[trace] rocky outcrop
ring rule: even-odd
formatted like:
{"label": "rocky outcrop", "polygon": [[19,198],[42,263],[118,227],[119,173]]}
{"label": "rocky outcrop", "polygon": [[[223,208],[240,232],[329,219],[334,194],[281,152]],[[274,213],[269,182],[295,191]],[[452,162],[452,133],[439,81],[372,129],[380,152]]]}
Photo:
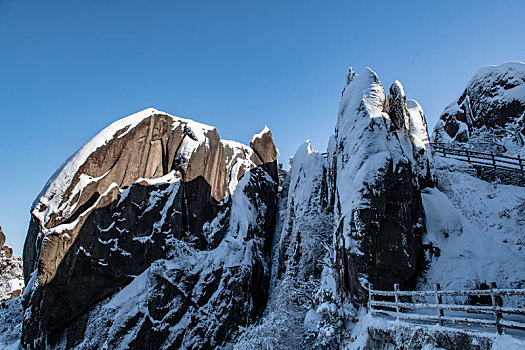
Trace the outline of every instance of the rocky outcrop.
{"label": "rocky outcrop", "polygon": [[0,250],[2,249],[5,243],[6,239],[5,234],[3,232],[1,226],[0,228]]}
{"label": "rocky outcrop", "polygon": [[[269,274],[269,251],[276,207],[276,151],[269,130],[263,130],[251,148],[235,142],[221,140],[216,130],[212,127],[150,109],[115,122],[90,141],[63,165],[48,183],[33,205],[31,221],[24,248],[24,277],[30,289],[24,299],[25,314],[22,342],[33,348],[42,348],[46,342],[59,348],[93,348],[105,343],[123,347],[158,348],[163,344],[176,344],[190,348],[212,348],[224,343],[239,327],[253,322],[263,309],[268,290]],[[131,285],[138,296],[130,306],[127,294]],[[101,326],[100,321],[113,323],[111,328]],[[87,337],[91,331],[98,335],[94,339]],[[130,307],[126,315],[116,312]]]}
{"label": "rocky outcrop", "polygon": [[489,66],[481,68],[470,81],[461,96],[455,101],[445,108],[439,120],[434,129],[434,142],[460,142],[479,143],[484,144],[496,142],[504,148],[493,148],[495,152],[503,152],[517,147],[522,148],[524,144],[525,134],[525,64],[517,62],[511,62],[496,66]]}
{"label": "rocky outcrop", "polygon": [[5,235],[0,226],[0,302],[15,298],[21,295],[24,287],[22,272],[22,258],[19,256],[13,256],[13,249],[5,244]]}
{"label": "rocky outcrop", "polygon": [[255,134],[252,138],[250,143],[250,147],[254,150],[255,154],[261,163],[264,164],[267,170],[277,182],[278,177],[277,166],[276,159],[277,161],[278,152],[274,145],[272,135],[270,131],[266,125],[265,127],[259,134]]}
{"label": "rocky outcrop", "polygon": [[350,68],[340,105],[335,135],[330,140],[328,152],[331,200],[335,216],[335,235],[334,248],[337,258],[337,289],[341,295],[359,303],[366,301],[367,295],[365,288],[367,283],[371,283],[378,289],[391,290],[394,283],[399,283],[402,288],[413,288],[422,269],[423,250],[422,245],[422,235],[424,231],[424,215],[421,198],[421,188],[433,185],[429,159],[428,138],[423,112],[417,104],[411,103],[411,109],[407,108],[406,98],[401,84],[397,81],[392,85],[388,99],[376,74],[368,68],[358,76]]}
{"label": "rocky outcrop", "polygon": [[369,282],[379,289],[391,290],[396,282],[404,289],[415,288],[417,280],[424,268],[425,260],[422,238],[425,228],[421,189],[435,185],[427,128],[423,110],[416,101],[407,100],[401,84],[397,81],[393,84],[387,97],[376,74],[368,68],[358,76],[350,69],[342,96],[335,134],[330,140],[327,155],[313,150],[309,142],[304,142],[290,161],[291,168],[282,186],[273,250],[271,291],[266,311],[258,324],[244,332],[235,345],[234,349],[256,349],[266,346],[298,349],[335,348],[349,335],[347,326],[355,321],[357,309],[366,303],[368,295],[365,289]]}
{"label": "rocky outcrop", "polygon": [[332,236],[332,218],[329,211],[326,159],[318,152],[314,151],[307,140],[297,151],[290,161],[291,168],[282,186],[278,204],[278,213],[273,242],[271,292],[263,318],[237,340],[234,349],[259,349],[263,348],[310,349],[314,347],[312,337],[305,337],[312,325],[304,322],[309,309],[315,306],[310,302],[315,299],[315,293],[320,288],[327,248]]}

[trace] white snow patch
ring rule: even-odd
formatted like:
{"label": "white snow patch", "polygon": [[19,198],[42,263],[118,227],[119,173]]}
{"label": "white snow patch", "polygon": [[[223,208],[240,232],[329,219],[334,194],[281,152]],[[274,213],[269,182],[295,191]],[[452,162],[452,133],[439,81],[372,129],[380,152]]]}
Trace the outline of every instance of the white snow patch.
{"label": "white snow patch", "polygon": [[[423,199],[427,221],[427,240],[434,240],[441,252],[439,257],[433,259],[426,276],[426,283],[421,286],[422,289],[430,289],[433,283],[440,283],[443,289],[475,289],[479,283],[496,282],[499,288],[523,288],[525,279],[525,257],[523,253],[525,242],[525,188],[521,187],[487,183],[464,172],[470,167],[468,164],[442,158],[436,159],[436,165],[439,169],[440,186],[442,193],[434,188],[423,193]],[[513,298],[504,301],[506,306],[518,306],[520,300]],[[448,232],[449,238],[443,238],[443,232]]]}

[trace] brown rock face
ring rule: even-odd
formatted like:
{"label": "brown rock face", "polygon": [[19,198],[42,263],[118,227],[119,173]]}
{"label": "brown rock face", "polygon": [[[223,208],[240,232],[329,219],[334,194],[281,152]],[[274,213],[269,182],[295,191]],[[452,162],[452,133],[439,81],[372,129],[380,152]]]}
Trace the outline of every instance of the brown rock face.
{"label": "brown rock face", "polygon": [[[247,265],[243,274],[253,275],[251,282],[264,286],[268,281],[265,263],[274,218],[276,186],[275,180],[265,180],[265,176],[274,176],[266,170],[276,167],[275,147],[269,132],[262,134],[263,143],[257,142],[257,149],[264,157],[258,158],[254,149],[230,141],[222,141],[214,128],[152,110],[146,110],[115,123],[89,142],[58,171],[35,202],[24,248],[24,277],[27,285],[33,277],[36,284],[24,301],[25,310],[32,315],[24,320],[23,341],[37,348],[43,347],[42,339],[51,341],[75,324],[74,319],[84,319],[92,307],[130,282],[160,259],[168,259],[188,251],[207,252],[217,248],[230,231],[229,220],[232,193],[243,176],[249,176],[254,186],[260,186],[259,200],[266,210],[258,222],[242,232],[258,242],[255,256],[261,256]],[[262,309],[261,304],[251,303],[250,307],[236,311],[246,326]],[[218,288],[223,275],[211,274],[204,283],[209,285],[209,293]],[[221,343],[239,323],[233,319],[216,339],[216,344]],[[68,343],[79,343],[85,333],[69,330]],[[255,292],[248,288],[238,294],[241,299]],[[155,303],[155,308],[165,308],[169,300]],[[180,312],[184,314],[191,300],[187,299]],[[260,300],[264,301],[267,290],[263,288]],[[175,326],[181,320],[173,319],[170,326]],[[123,325],[123,332],[134,328]],[[242,183],[244,193],[251,191]],[[164,331],[159,337],[169,337]],[[202,277],[194,276],[193,283]],[[135,341],[147,342],[146,338]]]}
{"label": "brown rock face", "polygon": [[4,246],[2,249],[4,253],[4,254],[7,258],[11,258],[13,255],[13,250],[12,248],[8,246]]}
{"label": "brown rock face", "polygon": [[6,239],[5,235],[2,230],[0,226],[0,248],[1,250],[4,245],[6,240]]}
{"label": "brown rock face", "polygon": [[271,132],[266,126],[261,132],[253,137],[251,141],[250,146],[255,152],[255,156],[258,160],[260,164],[266,164],[267,169],[274,179],[278,178],[276,165],[278,152],[274,144]]}

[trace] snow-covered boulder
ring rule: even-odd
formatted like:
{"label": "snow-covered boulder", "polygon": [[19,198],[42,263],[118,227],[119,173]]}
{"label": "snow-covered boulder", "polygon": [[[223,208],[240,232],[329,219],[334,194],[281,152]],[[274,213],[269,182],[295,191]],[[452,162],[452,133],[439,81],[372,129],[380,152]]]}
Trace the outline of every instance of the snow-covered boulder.
{"label": "snow-covered boulder", "polygon": [[[24,248],[24,276],[28,286],[24,296],[24,312],[23,343],[40,348],[46,342],[60,347],[96,348],[107,342],[113,348],[123,347],[156,348],[169,343],[192,348],[210,348],[224,343],[238,328],[254,321],[264,307],[268,291],[270,246],[275,216],[277,185],[276,149],[269,130],[265,129],[253,140],[254,149],[236,142],[221,140],[215,128],[152,109],[148,109],[111,124],[61,166],[33,204],[30,226]],[[131,284],[136,299],[129,300]],[[92,332],[98,336],[85,338]]]}
{"label": "snow-covered boulder", "polygon": [[[446,107],[434,128],[434,141],[444,143],[455,142],[485,145],[482,150],[501,152],[507,151],[520,154],[524,149],[525,131],[525,64],[518,62],[509,62],[496,66],[489,66],[481,68],[471,79],[461,96],[455,101]],[[494,142],[504,147],[488,147]]]}
{"label": "snow-covered boulder", "polygon": [[399,283],[402,288],[413,288],[422,267],[422,235],[424,231],[424,214],[421,197],[421,188],[432,185],[426,129],[426,124],[421,108],[413,101],[408,109],[402,85],[397,81],[392,85],[388,99],[378,76],[369,67],[357,76],[350,68],[341,100],[335,134],[330,140],[328,154],[331,200],[334,207],[335,248],[338,269],[337,273],[338,291],[356,301],[366,301],[366,283],[372,283],[376,288],[385,290],[392,289],[394,283]]}
{"label": "snow-covered boulder", "polygon": [[[22,258],[19,256],[13,256],[13,251],[11,247],[2,244],[5,242],[5,236],[0,227],[0,298],[0,302],[20,296],[24,287],[24,282],[22,272]],[[3,237],[3,243],[1,240]]]}

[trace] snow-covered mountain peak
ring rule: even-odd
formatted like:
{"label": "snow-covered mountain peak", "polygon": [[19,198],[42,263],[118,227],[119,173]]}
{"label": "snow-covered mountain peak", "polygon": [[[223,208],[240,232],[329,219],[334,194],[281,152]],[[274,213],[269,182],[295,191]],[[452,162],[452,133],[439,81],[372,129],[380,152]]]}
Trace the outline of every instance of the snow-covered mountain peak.
{"label": "snow-covered mountain peak", "polygon": [[382,84],[374,71],[367,67],[361,74],[354,74],[348,85],[344,88],[340,103],[336,129],[343,134],[347,134],[350,130],[354,128],[354,124],[369,123],[366,119],[378,117],[384,117],[383,110],[386,96]]}
{"label": "snow-covered mountain peak", "polygon": [[487,66],[478,70],[470,80],[460,97],[445,108],[434,128],[433,138],[435,142],[448,143],[454,142],[458,146],[486,152],[518,154],[525,155],[525,64],[520,62],[508,62],[497,66]]}
{"label": "snow-covered mountain peak", "polygon": [[301,162],[301,160],[305,157],[303,156],[307,156],[311,153],[314,152],[313,148],[312,148],[310,140],[306,140],[298,149],[293,157],[291,157],[291,162],[294,163]]}
{"label": "snow-covered mountain peak", "polygon": [[[468,85],[474,85],[480,82],[484,84],[489,85],[496,83],[505,82],[506,84],[500,86],[509,91],[505,97],[510,97],[519,99],[525,101],[525,96],[522,84],[525,77],[525,63],[516,61],[517,62],[508,62],[498,65],[491,65],[480,68],[474,75],[469,82]],[[514,90],[515,88],[519,88],[519,90]]]}

